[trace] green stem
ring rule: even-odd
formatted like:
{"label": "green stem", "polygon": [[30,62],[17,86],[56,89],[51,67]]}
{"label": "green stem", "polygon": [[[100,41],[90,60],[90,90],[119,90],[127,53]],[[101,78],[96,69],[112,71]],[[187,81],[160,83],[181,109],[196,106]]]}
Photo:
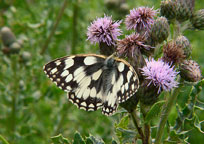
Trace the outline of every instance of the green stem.
{"label": "green stem", "polygon": [[9,144],[9,143],[1,134],[0,137],[0,141],[2,141],[2,144]]}
{"label": "green stem", "polygon": [[67,116],[67,115],[70,105],[66,103],[64,107],[62,109],[62,113],[61,118],[54,133],[54,135],[58,135],[61,129],[64,125],[65,120]]}
{"label": "green stem", "polygon": [[176,39],[181,33],[181,27],[180,23],[176,20],[175,19],[174,26],[174,32],[173,39]]}
{"label": "green stem", "polygon": [[151,142],[150,135],[151,137],[151,131],[149,123],[145,124],[144,123],[144,128],[145,140],[145,144],[150,144]]}
{"label": "green stem", "polygon": [[[149,123],[145,123],[144,126],[144,130],[145,140],[145,144],[150,144],[151,142],[151,138],[150,140],[151,135],[150,124]],[[151,109],[151,105],[146,105],[142,103],[140,103],[140,108],[144,118],[145,120],[146,115],[149,111]]]}
{"label": "green stem", "polygon": [[143,132],[142,129],[138,124],[139,123],[138,120],[135,110],[129,114],[132,116],[133,122],[138,132],[141,137],[142,141],[143,144],[147,144],[145,142],[145,137]]}
{"label": "green stem", "polygon": [[78,0],[76,0],[73,5],[73,24],[71,25],[73,25],[72,40],[72,47],[71,52],[72,54],[76,54],[77,53],[76,48],[77,41],[78,37],[77,26],[77,21],[78,17],[77,19],[78,15]]}
{"label": "green stem", "polygon": [[53,37],[59,23],[61,19],[63,14],[68,2],[68,0],[64,0],[64,3],[63,3],[59,13],[57,16],[56,22],[55,23],[52,29],[50,34],[46,40],[42,48],[42,50],[40,54],[43,55],[45,52],[50,42],[52,37]]}
{"label": "green stem", "polygon": [[18,72],[17,65],[18,58],[15,54],[12,58],[11,56],[11,66],[13,73],[13,79],[12,79],[14,82],[12,88],[12,105],[11,120],[10,118],[11,122],[11,132],[13,137],[13,141],[15,137],[16,125],[16,114],[17,110],[16,109],[17,105],[16,107],[18,92],[19,85],[19,81],[17,73]]}
{"label": "green stem", "polygon": [[173,106],[174,105],[175,105],[177,97],[180,91],[181,87],[181,86],[179,87],[174,90],[172,95],[169,95],[169,93],[167,93],[168,95],[167,94],[168,99],[166,101],[165,105],[163,107],[160,121],[159,126],[157,130],[156,141],[155,139],[155,144],[160,144],[161,142],[162,137],[164,132],[164,128],[168,118],[170,112]]}
{"label": "green stem", "polygon": [[[25,7],[28,12],[29,12],[31,16],[34,21],[38,21],[36,19],[36,15],[32,10],[30,6],[29,1],[25,1],[25,3],[26,7]],[[31,5],[32,5],[32,4],[31,3]]]}

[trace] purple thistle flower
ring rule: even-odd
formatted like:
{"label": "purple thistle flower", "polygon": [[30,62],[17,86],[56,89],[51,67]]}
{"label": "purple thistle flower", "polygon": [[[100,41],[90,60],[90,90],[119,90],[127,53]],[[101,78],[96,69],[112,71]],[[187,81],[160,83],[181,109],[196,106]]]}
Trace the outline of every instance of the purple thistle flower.
{"label": "purple thistle flower", "polygon": [[125,23],[128,30],[133,29],[137,31],[138,32],[139,32],[143,30],[147,30],[149,31],[151,27],[151,26],[154,22],[154,16],[156,15],[157,11],[152,8],[144,7],[140,7],[135,9],[130,10],[130,14],[126,16]]}
{"label": "purple thistle flower", "polygon": [[122,31],[118,28],[121,25],[119,24],[123,21],[112,21],[112,17],[107,17],[109,16],[104,15],[104,18],[98,18],[92,22],[90,26],[88,28],[87,36],[89,41],[90,39],[91,43],[100,43],[102,42],[107,44],[108,46],[113,45],[115,44],[115,40],[117,40],[117,37],[120,36]]}
{"label": "purple thistle flower", "polygon": [[178,83],[175,79],[178,73],[174,69],[174,65],[172,68],[171,66],[160,59],[157,61],[156,62],[153,58],[149,60],[146,59],[146,66],[145,66],[141,69],[142,71],[142,75],[146,76],[146,79],[150,80],[148,86],[153,83],[154,85],[154,86],[158,87],[158,93],[160,93],[162,91],[160,90],[169,91],[174,88],[178,86]]}

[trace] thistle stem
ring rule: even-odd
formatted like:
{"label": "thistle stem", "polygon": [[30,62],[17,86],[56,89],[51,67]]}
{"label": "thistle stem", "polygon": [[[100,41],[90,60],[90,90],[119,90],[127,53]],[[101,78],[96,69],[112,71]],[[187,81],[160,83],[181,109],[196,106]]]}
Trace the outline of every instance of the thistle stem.
{"label": "thistle stem", "polygon": [[176,101],[176,100],[181,88],[181,86],[177,88],[173,91],[173,94],[169,96],[169,93],[167,93],[168,95],[167,94],[168,100],[167,98],[166,102],[163,107],[160,121],[159,126],[157,130],[156,141],[155,139],[155,144],[159,144],[161,143],[162,135],[163,137],[164,128],[168,118],[170,112],[172,108]]}
{"label": "thistle stem", "polygon": [[9,144],[9,143],[1,134],[0,136],[0,140],[2,143],[3,144]]}
{"label": "thistle stem", "polygon": [[139,123],[138,120],[135,110],[129,114],[132,116],[133,122],[138,132],[141,137],[143,144],[147,144],[145,142],[145,137],[141,127],[140,127],[138,123]]}
{"label": "thistle stem", "polygon": [[[145,140],[145,144],[150,144],[151,142],[150,138],[151,134],[150,125],[149,123],[145,123],[144,126],[144,130]],[[151,105],[146,105],[142,103],[140,103],[140,108],[144,118],[145,118],[147,113],[148,113],[151,107]]]}
{"label": "thistle stem", "polygon": [[12,106],[11,117],[11,130],[12,136],[13,142],[15,138],[16,124],[16,111],[17,113],[16,107],[18,92],[19,84],[18,86],[19,82],[19,79],[17,73],[18,69],[17,68],[17,57],[14,55],[11,59],[11,66],[13,73],[13,80],[14,82],[12,88],[13,89],[11,99],[12,97],[12,103],[11,108]]}
{"label": "thistle stem", "polygon": [[150,140],[151,142],[150,138],[151,134],[150,125],[148,124],[144,124],[144,128],[145,140],[145,144],[150,144]]}
{"label": "thistle stem", "polygon": [[55,23],[52,29],[50,34],[46,40],[42,48],[42,51],[40,53],[42,56],[44,54],[50,42],[52,37],[53,37],[59,23],[61,19],[63,14],[68,2],[68,0],[64,0],[64,2],[62,6],[58,15],[57,16],[56,22]]}
{"label": "thistle stem", "polygon": [[176,20],[175,19],[174,28],[175,26],[173,39],[177,39],[175,38],[178,37],[181,33],[181,27],[180,23]]}
{"label": "thistle stem", "polygon": [[58,135],[58,134],[63,126],[66,118],[67,116],[67,115],[70,105],[66,104],[65,105],[62,109],[61,111],[62,111],[61,117],[56,129],[54,133],[54,135]]}

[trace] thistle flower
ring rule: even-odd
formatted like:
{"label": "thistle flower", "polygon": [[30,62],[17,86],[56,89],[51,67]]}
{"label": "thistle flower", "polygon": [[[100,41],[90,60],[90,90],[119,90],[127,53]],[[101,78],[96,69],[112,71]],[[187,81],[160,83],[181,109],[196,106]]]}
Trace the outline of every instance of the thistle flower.
{"label": "thistle flower", "polygon": [[173,64],[181,63],[186,57],[184,53],[183,47],[179,45],[177,45],[175,41],[171,41],[169,42],[165,45],[163,47],[163,54],[164,54],[162,59],[166,62]]}
{"label": "thistle flower", "polygon": [[135,52],[135,49],[139,49],[141,50],[143,49],[150,50],[151,46],[145,45],[146,37],[145,35],[141,35],[138,33],[134,33],[132,34],[127,36],[123,39],[118,41],[118,45],[117,50],[119,54],[119,55],[123,55],[133,57]]}
{"label": "thistle flower", "polygon": [[88,28],[87,36],[89,41],[90,39],[91,43],[105,43],[109,46],[113,45],[115,44],[115,40],[117,40],[117,37],[120,36],[122,31],[118,28],[120,25],[121,21],[112,21],[112,17],[109,17],[105,15],[104,16],[103,18],[98,18],[92,22],[90,26]]}
{"label": "thistle flower", "polygon": [[201,75],[200,67],[195,61],[191,60],[185,60],[182,64],[181,62],[179,69],[180,69],[180,73],[181,77],[187,81],[192,82],[196,82],[200,80],[202,76]]}
{"label": "thistle flower", "polygon": [[152,84],[156,87],[158,88],[158,93],[159,93],[162,91],[160,90],[169,91],[174,88],[178,86],[178,82],[176,81],[175,80],[178,73],[174,69],[174,67],[172,67],[168,64],[164,62],[164,61],[160,59],[157,61],[156,62],[153,58],[149,60],[146,59],[146,66],[145,66],[141,69],[142,71],[142,75],[146,77],[147,80],[151,80],[150,81],[148,85],[149,87]]}
{"label": "thistle flower", "polygon": [[154,22],[154,16],[156,15],[157,11],[152,8],[144,7],[140,7],[135,9],[130,10],[130,14],[126,16],[125,23],[128,30],[133,29],[137,31],[138,32],[139,32],[143,30],[147,30],[149,31],[151,27],[151,26]]}

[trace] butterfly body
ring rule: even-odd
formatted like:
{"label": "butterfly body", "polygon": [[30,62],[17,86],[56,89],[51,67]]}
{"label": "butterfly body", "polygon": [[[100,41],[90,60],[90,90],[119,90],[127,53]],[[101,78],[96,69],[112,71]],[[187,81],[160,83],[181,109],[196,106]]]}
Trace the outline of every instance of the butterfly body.
{"label": "butterfly body", "polygon": [[50,62],[44,66],[44,70],[48,77],[60,88],[67,92],[68,99],[78,107],[87,111],[94,111],[102,107],[102,113],[106,115],[110,115],[116,111],[118,104],[125,101],[134,94],[135,94],[139,86],[139,81],[136,73],[130,64],[123,60],[118,58],[108,57],[101,55],[91,54],[80,55],[69,56],[61,58],[55,60]]}

